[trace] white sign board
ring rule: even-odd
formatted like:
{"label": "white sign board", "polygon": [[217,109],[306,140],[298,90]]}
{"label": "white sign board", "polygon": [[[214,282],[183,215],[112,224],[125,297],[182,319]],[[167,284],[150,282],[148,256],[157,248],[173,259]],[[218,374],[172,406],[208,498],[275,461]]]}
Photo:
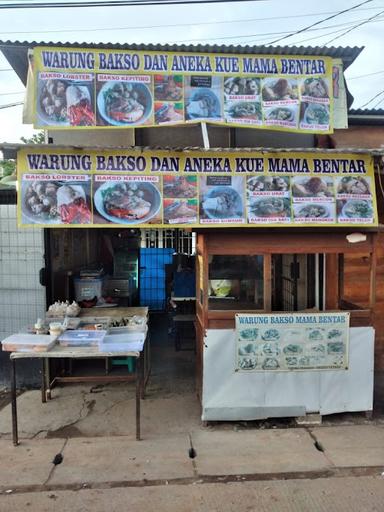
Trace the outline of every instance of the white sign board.
{"label": "white sign board", "polygon": [[332,369],[348,369],[349,313],[290,313],[262,314],[236,314],[236,346],[235,371],[286,371]]}
{"label": "white sign board", "polygon": [[276,417],[301,416],[307,413],[318,412],[323,415],[345,412],[364,411],[372,410],[373,405],[374,329],[370,327],[350,328],[349,335],[349,360],[348,369],[287,371],[235,371],[234,355],[237,344],[235,329],[208,329],[204,338],[203,361],[202,419],[206,421],[249,420]]}

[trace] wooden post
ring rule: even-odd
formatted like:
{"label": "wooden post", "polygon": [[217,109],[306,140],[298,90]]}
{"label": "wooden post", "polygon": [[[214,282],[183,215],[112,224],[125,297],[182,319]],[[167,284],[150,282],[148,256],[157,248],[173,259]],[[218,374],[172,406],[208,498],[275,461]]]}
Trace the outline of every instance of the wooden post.
{"label": "wooden post", "polygon": [[339,275],[338,254],[326,254],[326,295],[325,308],[328,310],[339,309]]}
{"label": "wooden post", "polygon": [[377,234],[373,234],[373,244],[372,251],[370,254],[370,283],[369,302],[369,306],[371,313],[371,324],[374,325],[374,317],[376,302],[376,281],[377,259]]}
{"label": "wooden post", "polygon": [[271,308],[272,282],[272,258],[271,254],[265,254],[264,257],[264,302],[263,309],[267,312],[271,312]]}

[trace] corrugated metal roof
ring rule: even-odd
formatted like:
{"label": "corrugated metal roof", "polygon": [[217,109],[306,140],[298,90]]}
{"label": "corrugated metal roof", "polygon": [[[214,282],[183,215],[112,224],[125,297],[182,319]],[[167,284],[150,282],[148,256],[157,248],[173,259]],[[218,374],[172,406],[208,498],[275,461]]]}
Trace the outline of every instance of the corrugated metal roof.
{"label": "corrugated metal roof", "polygon": [[350,109],[348,112],[348,119],[349,125],[360,126],[384,126],[384,109]]}
{"label": "corrugated metal roof", "polygon": [[242,153],[259,152],[264,154],[269,153],[306,153],[329,154],[367,154],[375,156],[384,156],[384,148],[337,148],[333,149],[319,148],[267,148],[263,147],[247,148],[211,148],[207,149],[202,147],[141,147],[136,146],[132,147],[120,146],[86,146],[47,144],[0,143],[0,149],[3,153],[5,158],[15,158],[19,149],[65,150],[73,149],[82,150],[106,151],[111,150],[132,151],[144,152],[147,151],[169,151],[186,153],[201,152],[223,153],[227,152],[236,153]]}
{"label": "corrugated metal roof", "polygon": [[384,109],[351,109],[347,112],[349,116],[373,116],[371,117],[380,116],[384,116]]}
{"label": "corrugated metal roof", "polygon": [[27,74],[27,53],[28,49],[40,46],[83,48],[118,49],[124,50],[147,51],[164,51],[179,52],[243,54],[280,55],[321,56],[328,56],[334,58],[339,58],[343,60],[345,69],[353,62],[365,47],[347,47],[273,46],[262,45],[252,46],[247,45],[243,46],[239,45],[211,45],[207,44],[189,45],[165,44],[127,44],[105,43],[77,43],[24,41],[0,41],[0,49],[25,85]]}

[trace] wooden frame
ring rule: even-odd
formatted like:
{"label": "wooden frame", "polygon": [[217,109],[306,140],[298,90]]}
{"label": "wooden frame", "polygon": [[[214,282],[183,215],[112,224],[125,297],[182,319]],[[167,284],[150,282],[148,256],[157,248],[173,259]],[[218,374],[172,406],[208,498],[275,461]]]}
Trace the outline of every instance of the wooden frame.
{"label": "wooden frame", "polygon": [[[338,230],[337,232],[313,231],[305,231],[289,232],[281,230],[255,231],[208,230],[197,232],[196,313],[196,351],[197,355],[196,374],[197,394],[201,398],[202,392],[203,358],[204,340],[206,329],[234,329],[236,310],[208,310],[208,264],[210,255],[260,255],[264,257],[264,305],[263,312],[271,312],[272,282],[272,254],[325,254],[325,310],[333,311],[337,310],[350,311],[351,315],[350,326],[361,326],[372,325],[376,288],[377,244],[377,232],[367,232],[365,241],[353,244],[346,239],[347,232]],[[348,303],[344,300],[344,255],[358,255],[362,253],[369,255],[368,261],[369,269],[369,308],[360,310],[356,304]],[[241,312],[257,313],[256,310]]]}
{"label": "wooden frame", "polygon": [[[287,233],[286,231],[270,232],[251,232],[247,231],[239,232],[211,230],[197,233],[197,256],[199,260],[197,271],[197,319],[203,329],[212,328],[233,328],[236,310],[208,310],[208,263],[210,255],[241,255],[250,256],[259,255],[264,257],[264,306],[262,312],[271,312],[272,282],[272,254],[324,254],[326,263],[325,283],[326,281],[325,304],[325,310],[350,310],[352,319],[356,318],[358,325],[371,325],[371,313],[375,304],[376,249],[376,233],[366,233],[366,240],[355,244],[348,242],[345,232],[316,233],[312,232]],[[364,309],[343,300],[344,281],[343,270],[343,255],[348,254],[360,254],[362,253],[369,255],[369,307]],[[247,312],[255,313],[255,310],[241,310]]]}

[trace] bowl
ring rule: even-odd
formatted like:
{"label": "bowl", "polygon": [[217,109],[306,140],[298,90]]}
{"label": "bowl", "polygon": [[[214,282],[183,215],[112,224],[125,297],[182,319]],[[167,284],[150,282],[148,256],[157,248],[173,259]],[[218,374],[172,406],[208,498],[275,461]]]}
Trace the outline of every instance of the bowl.
{"label": "bowl", "polygon": [[232,282],[229,280],[220,279],[218,280],[210,280],[209,283],[212,294],[217,297],[226,297],[230,294],[232,286]]}
{"label": "bowl", "polygon": [[295,217],[314,218],[327,218],[331,216],[331,212],[329,208],[329,205],[321,203],[306,203],[297,205],[297,210],[295,207]]}
{"label": "bowl", "polygon": [[[132,81],[126,81],[122,82],[116,81],[107,81],[101,88],[97,97],[97,104],[98,112],[100,115],[108,124],[116,126],[121,126],[140,125],[146,122],[146,120],[152,115],[153,101],[151,91],[147,85]],[[138,117],[139,113],[130,112],[130,117],[128,113],[126,118],[121,120],[111,117],[107,112],[107,107],[106,102],[108,97],[113,93],[113,89],[117,84],[126,85],[131,88],[131,96],[134,92],[137,97],[137,102],[144,107],[142,115]]]}
{"label": "bowl", "polygon": [[[37,87],[37,93],[36,110],[37,116],[41,123],[39,124],[51,126],[69,126],[69,118],[67,108],[66,91],[70,83],[66,80],[58,79],[52,79],[50,80],[38,80]],[[61,104],[61,108],[55,108],[55,110],[50,116],[45,110],[43,104],[44,101],[49,101],[51,106],[54,100],[53,97],[57,91],[58,84],[62,85],[62,88],[60,92]],[[51,89],[52,93],[49,92]]]}
{"label": "bowl", "polygon": [[[50,217],[49,212],[43,212],[39,214],[32,211],[31,210],[27,203],[28,198],[27,193],[28,187],[39,180],[31,181],[27,181],[23,180],[21,184],[21,201],[22,221],[23,223],[44,224],[61,224],[61,219],[59,214],[55,215],[54,217]],[[59,186],[63,183],[52,180],[56,184]],[[40,182],[45,184],[48,182]]]}
{"label": "bowl", "polygon": [[295,111],[291,108],[283,106],[279,106],[272,109],[267,113],[266,118],[267,120],[271,120],[282,121],[291,122],[295,120]]}
{"label": "bowl", "polygon": [[185,110],[187,119],[204,118],[221,118],[221,104],[215,93],[210,88],[199,88],[193,92],[188,101],[186,101]]}
{"label": "bowl", "polygon": [[317,125],[328,125],[330,121],[330,114],[329,109],[325,105],[319,104],[309,104],[306,109],[304,113],[304,122],[308,124]]}
{"label": "bowl", "polygon": [[373,209],[371,201],[363,200],[351,199],[346,202],[342,209],[342,216],[349,218],[371,218],[373,215]]}
{"label": "bowl", "polygon": [[94,195],[94,205],[101,216],[113,223],[126,224],[142,224],[147,222],[155,216],[159,212],[161,205],[161,196],[159,190],[151,182],[137,182],[131,181],[126,184],[136,184],[140,190],[144,192],[143,199],[151,204],[149,212],[141,218],[134,219],[117,217],[108,213],[105,208],[104,201],[104,197],[105,193],[108,189],[112,189],[118,185],[118,183],[108,182],[103,183],[96,191]]}
{"label": "bowl", "polygon": [[[205,196],[202,202],[202,208],[209,219],[210,218],[214,219],[223,218],[228,218],[243,217],[243,202],[239,193],[233,188],[229,186],[218,186],[211,189]],[[230,207],[227,206],[229,201]]]}

